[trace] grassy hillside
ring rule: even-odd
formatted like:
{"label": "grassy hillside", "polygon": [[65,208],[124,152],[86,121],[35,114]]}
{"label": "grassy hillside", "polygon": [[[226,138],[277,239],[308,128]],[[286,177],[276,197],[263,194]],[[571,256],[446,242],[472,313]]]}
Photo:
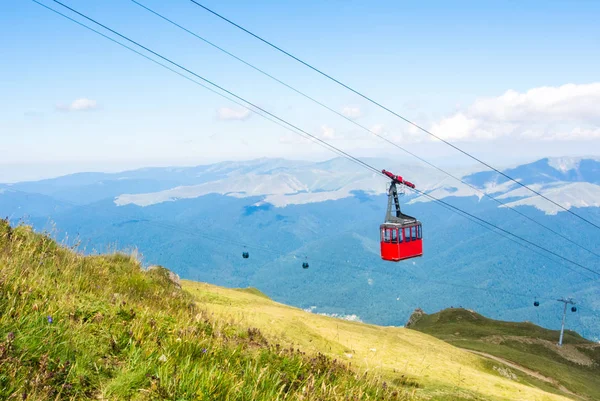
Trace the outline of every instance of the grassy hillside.
{"label": "grassy hillside", "polygon": [[457,348],[433,337],[416,331],[397,327],[382,327],[323,316],[274,302],[261,295],[184,280],[182,284],[203,308],[210,312],[214,319],[225,319],[235,325],[254,325],[271,341],[286,347],[291,346],[313,353],[322,353],[336,359],[349,363],[360,372],[367,372],[383,377],[386,383],[412,389],[417,399],[447,400],[563,400],[571,397],[564,393],[551,394],[539,388],[545,386],[545,382],[533,380],[517,370],[513,371],[503,363],[494,362]]}
{"label": "grassy hillside", "polygon": [[569,398],[543,391],[518,374],[507,377],[503,363],[492,362],[447,344],[426,334],[401,328],[373,326],[317,315],[276,303],[256,289],[235,290],[191,282],[182,282],[183,290],[168,270],[159,267],[144,271],[135,257],[123,254],[84,256],[59,246],[49,238],[35,234],[26,226],[13,228],[0,220],[0,400],[69,400],[88,399],[111,400],[493,400],[565,400]]}
{"label": "grassy hillside", "polygon": [[213,318],[170,278],[168,271],[162,268],[144,271],[134,257],[120,254],[84,257],[70,250],[59,247],[54,241],[33,233],[25,226],[12,228],[4,221],[0,221],[0,400],[66,400],[89,399],[112,400],[334,400],[409,400],[408,391],[401,386],[388,385],[371,376],[361,377],[343,362],[333,360],[320,353],[307,353],[268,342],[259,330],[250,326],[228,324],[221,319]]}
{"label": "grassy hillside", "polygon": [[472,311],[456,308],[429,315],[420,313],[413,316],[409,328],[432,335],[456,346],[506,359],[553,379],[546,382],[546,386],[558,389],[562,387],[581,396],[596,400],[600,399],[600,344],[588,341],[572,331],[565,331],[562,348],[557,346],[559,331],[548,330],[530,323],[503,322],[490,319]]}

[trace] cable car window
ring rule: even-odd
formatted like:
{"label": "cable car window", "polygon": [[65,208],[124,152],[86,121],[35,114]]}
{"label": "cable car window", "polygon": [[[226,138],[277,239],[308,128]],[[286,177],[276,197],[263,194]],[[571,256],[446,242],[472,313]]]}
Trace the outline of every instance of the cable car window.
{"label": "cable car window", "polygon": [[380,234],[381,238],[380,241],[383,242],[384,240],[385,229],[381,229],[381,236]]}
{"label": "cable car window", "polygon": [[404,237],[406,242],[409,242],[411,240],[410,235],[410,229],[411,228],[407,227],[405,228],[404,229]]}
{"label": "cable car window", "polygon": [[403,242],[403,230],[401,227],[398,231],[398,242],[401,243]]}
{"label": "cable car window", "polygon": [[398,230],[396,229],[392,229],[391,232],[391,242],[393,243],[397,243],[397,234]]}
{"label": "cable car window", "polygon": [[418,239],[422,239],[422,227],[423,226],[419,225],[417,227],[417,237]]}
{"label": "cable car window", "polygon": [[416,240],[417,239],[416,234],[416,226],[412,226],[411,229],[411,236],[412,240]]}
{"label": "cable car window", "polygon": [[385,229],[384,243],[385,242],[390,242],[390,229]]}

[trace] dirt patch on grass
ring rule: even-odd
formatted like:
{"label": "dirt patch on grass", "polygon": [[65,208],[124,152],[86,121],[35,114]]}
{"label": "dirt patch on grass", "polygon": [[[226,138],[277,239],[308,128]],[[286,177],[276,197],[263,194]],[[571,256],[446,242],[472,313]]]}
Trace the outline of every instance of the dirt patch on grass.
{"label": "dirt patch on grass", "polygon": [[527,337],[513,336],[506,336],[494,335],[482,338],[482,341],[485,342],[499,345],[507,341],[513,341],[528,344],[535,344],[544,346],[557,354],[561,357],[571,362],[584,366],[593,366],[595,363],[590,357],[579,351],[578,347],[582,347],[582,345],[563,344],[560,348],[556,343],[546,340]]}
{"label": "dirt patch on grass", "polygon": [[[498,357],[482,352],[471,350],[466,349],[466,351],[473,353],[478,355],[501,363],[509,367],[522,372],[537,379],[545,382],[551,384],[556,387],[561,391],[571,396],[577,397],[579,399],[584,399],[571,391],[565,387],[556,380],[552,378],[545,376],[538,372],[524,367],[508,360]],[[502,375],[506,377],[501,368],[497,369],[494,369]],[[511,378],[512,380],[516,380],[516,376]]]}
{"label": "dirt patch on grass", "polygon": [[593,343],[589,344],[581,344],[577,345],[577,348],[580,349],[595,349],[600,348],[600,343]]}

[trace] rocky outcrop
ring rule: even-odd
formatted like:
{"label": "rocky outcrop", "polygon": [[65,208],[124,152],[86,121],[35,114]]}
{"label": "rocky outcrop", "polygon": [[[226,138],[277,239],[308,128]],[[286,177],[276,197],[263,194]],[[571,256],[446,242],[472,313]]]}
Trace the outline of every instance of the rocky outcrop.
{"label": "rocky outcrop", "polygon": [[159,270],[167,274],[169,279],[177,288],[181,288],[180,277],[175,273],[161,266],[154,265],[147,268],[148,271],[157,270]]}
{"label": "rocky outcrop", "polygon": [[413,325],[424,316],[427,314],[422,310],[423,309],[418,308],[414,310],[405,326],[405,327],[409,327]]}

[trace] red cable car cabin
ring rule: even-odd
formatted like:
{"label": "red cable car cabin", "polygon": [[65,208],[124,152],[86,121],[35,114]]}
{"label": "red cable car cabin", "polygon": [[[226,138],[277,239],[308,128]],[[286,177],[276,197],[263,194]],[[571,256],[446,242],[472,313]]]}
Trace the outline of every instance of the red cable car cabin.
{"label": "red cable car cabin", "polygon": [[419,257],[423,255],[422,246],[422,225],[418,221],[417,224],[407,225],[385,223],[380,226],[381,232],[381,255],[382,259],[390,261],[398,261],[415,257]]}
{"label": "red cable car cabin", "polygon": [[383,170],[383,173],[393,180],[388,193],[388,204],[385,222],[380,226],[381,256],[382,260],[392,261],[396,262],[410,258],[422,256],[422,223],[413,217],[403,214],[400,209],[396,184],[400,184],[415,188],[414,184],[404,180],[400,177]]}

